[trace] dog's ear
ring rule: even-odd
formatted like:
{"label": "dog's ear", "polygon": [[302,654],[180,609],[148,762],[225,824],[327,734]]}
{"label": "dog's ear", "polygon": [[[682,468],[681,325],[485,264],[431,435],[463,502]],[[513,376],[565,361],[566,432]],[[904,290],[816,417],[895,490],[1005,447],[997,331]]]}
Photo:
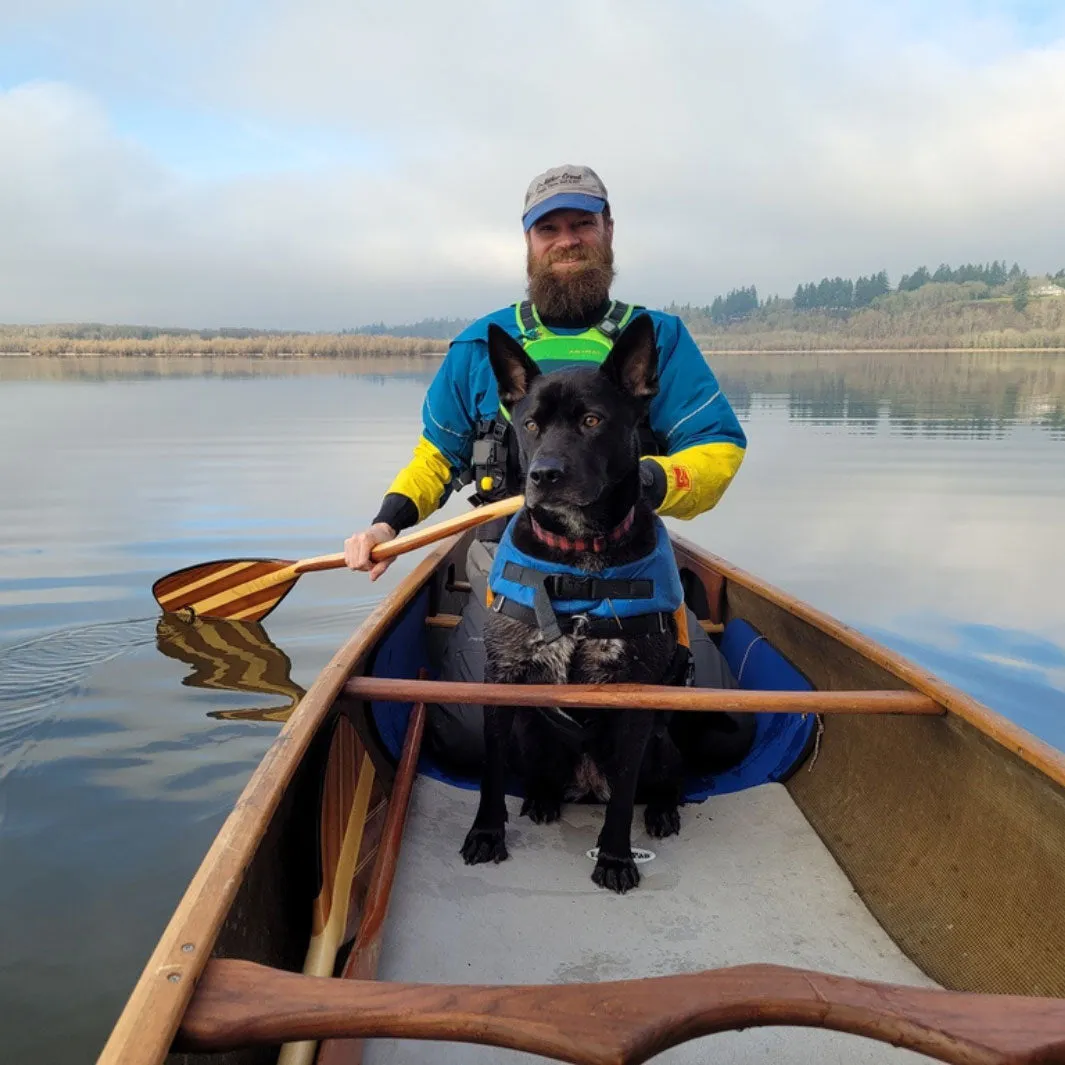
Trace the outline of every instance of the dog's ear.
{"label": "dog's ear", "polygon": [[600,369],[619,388],[640,400],[649,400],[659,392],[658,369],[658,355],[653,322],[648,315],[642,314],[632,320],[621,333]]}
{"label": "dog's ear", "polygon": [[493,323],[488,326],[488,345],[490,361],[496,379],[499,398],[504,407],[510,409],[528,393],[532,380],[541,373],[535,362],[527,355],[522,346],[500,327]]}

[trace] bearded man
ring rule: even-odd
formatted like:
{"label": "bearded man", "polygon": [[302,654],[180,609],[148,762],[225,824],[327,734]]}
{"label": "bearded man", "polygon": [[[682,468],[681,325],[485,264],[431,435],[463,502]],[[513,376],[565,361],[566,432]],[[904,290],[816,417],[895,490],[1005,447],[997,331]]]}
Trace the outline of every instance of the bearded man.
{"label": "bearded man", "polygon": [[[487,346],[488,325],[495,323],[520,342],[542,371],[601,363],[633,313],[648,314],[654,324],[658,356],[659,388],[641,436],[641,484],[644,497],[659,514],[688,520],[715,505],[739,468],[746,447],[745,435],[708,365],[679,317],[611,300],[614,225],[604,184],[590,167],[566,165],[546,171],[533,180],[526,194],[523,217],[527,253],[528,299],[481,318],[455,338],[429,389],[423,407],[423,432],[409,464],[395,478],[371,527],[345,541],[346,564],[377,579],[391,562],[371,562],[370,550],[435,512],[454,489],[474,480],[476,503],[519,493],[521,481],[517,443],[501,410]],[[486,585],[505,520],[480,527],[465,566],[472,591],[458,627],[451,632],[441,680],[483,681],[485,660],[483,626],[488,615]],[[755,714],[678,715],[677,741],[694,772],[727,767],[743,759],[755,736]],[[469,705],[432,705],[427,718],[425,745],[436,761],[459,775],[479,776],[484,757],[483,708]],[[736,687],[723,656],[691,615],[689,628],[696,685],[703,687]]]}
{"label": "bearded man", "polygon": [[543,371],[602,362],[619,332],[635,313],[648,313],[655,324],[660,390],[651,405],[649,422],[641,441],[641,477],[645,496],[660,515],[689,519],[715,506],[741,464],[747,442],[733,411],[685,326],[677,317],[611,300],[614,225],[605,185],[590,167],[568,165],[547,170],[532,181],[526,194],[522,220],[527,244],[528,299],[484,316],[455,338],[429,389],[423,407],[423,431],[411,461],[394,479],[371,526],[345,541],[346,564],[377,579],[391,562],[370,562],[372,548],[425,519],[444,503],[452,490],[474,480],[477,503],[520,492],[517,448],[506,420],[502,417],[487,346],[488,324],[496,323],[518,340]]}

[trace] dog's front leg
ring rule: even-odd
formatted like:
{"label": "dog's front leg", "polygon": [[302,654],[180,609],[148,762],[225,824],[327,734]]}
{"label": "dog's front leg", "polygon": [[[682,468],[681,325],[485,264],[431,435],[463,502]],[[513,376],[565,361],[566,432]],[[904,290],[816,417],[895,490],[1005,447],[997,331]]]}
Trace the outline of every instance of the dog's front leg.
{"label": "dog's front leg", "polygon": [[640,876],[631,851],[631,832],[637,783],[643,756],[653,728],[653,712],[644,710],[620,710],[610,783],[611,793],[599,839],[599,854],[592,878],[597,885],[622,894],[638,885]]}
{"label": "dog's front leg", "polygon": [[507,819],[505,796],[505,779],[508,748],[515,708],[486,706],[484,724],[485,748],[485,761],[481,784],[479,806],[474,822],[465,839],[461,852],[466,864],[479,864],[491,861],[496,863],[506,860],[508,856],[505,841],[505,826]]}

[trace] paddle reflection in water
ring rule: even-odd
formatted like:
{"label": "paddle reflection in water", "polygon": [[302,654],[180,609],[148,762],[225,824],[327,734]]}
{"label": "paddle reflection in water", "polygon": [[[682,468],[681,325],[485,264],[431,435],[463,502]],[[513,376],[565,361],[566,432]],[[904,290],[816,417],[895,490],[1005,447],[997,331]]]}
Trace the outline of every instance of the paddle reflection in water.
{"label": "paddle reflection in water", "polygon": [[186,621],[175,614],[165,614],[157,620],[156,643],[160,652],[191,667],[191,672],[181,682],[186,686],[281,696],[288,700],[283,706],[209,711],[207,716],[220,719],[286,721],[306,691],[291,679],[292,664],[287,654],[274,644],[260,623],[254,622],[198,618]]}

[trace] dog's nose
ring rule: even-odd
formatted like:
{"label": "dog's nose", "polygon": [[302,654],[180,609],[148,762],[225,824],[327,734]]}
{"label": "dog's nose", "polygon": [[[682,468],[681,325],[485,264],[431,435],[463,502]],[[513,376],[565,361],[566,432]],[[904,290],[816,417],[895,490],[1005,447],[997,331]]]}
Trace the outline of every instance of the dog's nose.
{"label": "dog's nose", "polygon": [[544,487],[556,485],[563,477],[565,470],[561,460],[553,457],[538,457],[531,465],[528,472],[528,477],[532,484],[538,487]]}

